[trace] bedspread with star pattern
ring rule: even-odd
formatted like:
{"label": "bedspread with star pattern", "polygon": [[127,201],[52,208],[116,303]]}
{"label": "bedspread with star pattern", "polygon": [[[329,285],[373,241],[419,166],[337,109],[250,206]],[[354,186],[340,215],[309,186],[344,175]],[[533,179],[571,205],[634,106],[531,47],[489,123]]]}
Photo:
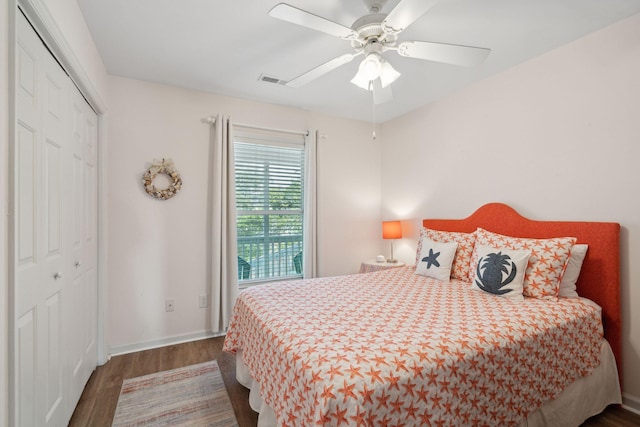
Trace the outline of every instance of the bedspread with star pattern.
{"label": "bedspread with star pattern", "polygon": [[557,395],[573,380],[591,373],[598,364],[603,331],[600,308],[592,302],[579,298],[550,300],[527,298],[523,301],[513,301],[471,289],[470,284],[460,281],[442,282],[414,274],[414,267],[403,267],[373,273],[276,283],[257,286],[241,292],[236,302],[223,348],[231,354],[241,350],[243,360],[255,380],[259,381],[262,399],[274,409],[279,426],[461,426],[515,426],[529,414]]}

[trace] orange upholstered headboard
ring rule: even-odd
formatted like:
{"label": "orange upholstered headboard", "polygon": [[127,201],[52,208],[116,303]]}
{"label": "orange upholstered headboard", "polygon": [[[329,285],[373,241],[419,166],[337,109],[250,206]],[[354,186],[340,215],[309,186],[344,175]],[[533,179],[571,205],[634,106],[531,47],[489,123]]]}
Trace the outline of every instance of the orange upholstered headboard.
{"label": "orange upholstered headboard", "polygon": [[621,371],[621,339],[620,278],[620,246],[619,242],[620,228],[619,223],[595,222],[539,221],[527,219],[505,204],[491,203],[481,207],[470,216],[464,219],[423,219],[423,226],[437,230],[448,231],[473,232],[479,227],[498,233],[516,237],[542,238],[561,237],[577,237],[577,243],[589,244],[589,247],[577,283],[578,294],[595,302],[602,307],[605,337],[611,346],[617,361],[619,375]]}

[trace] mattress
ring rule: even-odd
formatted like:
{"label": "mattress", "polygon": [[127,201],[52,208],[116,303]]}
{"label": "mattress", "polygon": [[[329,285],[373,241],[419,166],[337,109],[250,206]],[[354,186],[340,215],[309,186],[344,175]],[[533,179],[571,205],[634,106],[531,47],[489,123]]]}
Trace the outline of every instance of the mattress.
{"label": "mattress", "polygon": [[603,337],[600,307],[581,298],[546,300],[528,298],[523,301],[514,301],[472,290],[469,284],[460,281],[442,282],[414,274],[413,266],[373,273],[263,285],[242,292],[236,303],[224,347],[226,351],[242,354],[242,365],[260,386],[259,397],[273,412],[280,425],[394,425],[398,424],[471,425],[519,425],[548,402],[556,398],[575,380],[591,375],[600,363]]}

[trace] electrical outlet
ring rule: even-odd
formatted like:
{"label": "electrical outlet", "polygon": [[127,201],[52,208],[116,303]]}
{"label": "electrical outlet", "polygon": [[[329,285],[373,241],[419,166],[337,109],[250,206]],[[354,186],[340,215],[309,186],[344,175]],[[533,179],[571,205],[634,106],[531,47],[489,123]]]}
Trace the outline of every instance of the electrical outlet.
{"label": "electrical outlet", "polygon": [[208,296],[205,294],[199,296],[199,306],[200,308],[204,308],[208,307]]}
{"label": "electrical outlet", "polygon": [[165,302],[165,308],[166,312],[169,312],[174,311],[175,305],[175,300],[173,299],[167,299]]}

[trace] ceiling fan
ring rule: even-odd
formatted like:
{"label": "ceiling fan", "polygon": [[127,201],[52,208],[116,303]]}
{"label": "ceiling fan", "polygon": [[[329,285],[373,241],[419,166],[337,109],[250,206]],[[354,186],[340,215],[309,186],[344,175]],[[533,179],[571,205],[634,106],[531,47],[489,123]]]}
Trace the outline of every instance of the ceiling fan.
{"label": "ceiling fan", "polygon": [[356,20],[350,28],[285,3],[279,3],[269,11],[269,16],[350,41],[355,53],[346,53],[330,60],[288,81],[286,85],[292,87],[300,87],[351,61],[357,56],[364,55],[357,73],[350,82],[364,89],[373,91],[375,104],[391,100],[391,86],[400,75],[382,55],[386,51],[395,50],[400,56],[463,66],[475,66],[481,64],[490,53],[490,49],[450,44],[421,41],[406,41],[397,43],[399,34],[436,4],[438,0],[401,0],[388,15],[380,12],[386,0],[373,0],[368,14]]}

